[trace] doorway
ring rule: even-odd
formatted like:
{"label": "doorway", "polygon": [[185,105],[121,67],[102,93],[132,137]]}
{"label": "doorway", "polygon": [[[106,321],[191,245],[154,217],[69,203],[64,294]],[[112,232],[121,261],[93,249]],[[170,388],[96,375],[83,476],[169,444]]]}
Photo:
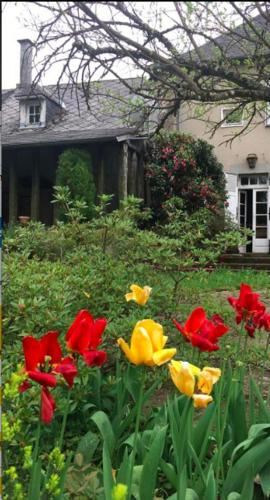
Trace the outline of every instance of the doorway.
{"label": "doorway", "polygon": [[269,228],[270,210],[270,196],[268,184],[268,174],[262,174],[255,176],[254,174],[247,176],[239,176],[238,205],[238,220],[240,227],[245,227],[251,229],[253,233],[246,248],[246,252],[263,253],[268,253],[269,249],[270,227]]}

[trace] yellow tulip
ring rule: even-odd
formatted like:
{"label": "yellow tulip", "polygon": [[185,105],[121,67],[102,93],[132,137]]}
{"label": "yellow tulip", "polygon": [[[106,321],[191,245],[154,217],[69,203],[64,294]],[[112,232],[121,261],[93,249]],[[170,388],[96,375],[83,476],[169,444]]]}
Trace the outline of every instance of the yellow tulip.
{"label": "yellow tulip", "polygon": [[152,288],[148,287],[150,286],[145,286],[142,288],[135,284],[134,284],[130,286],[130,288],[132,292],[125,295],[125,297],[127,301],[134,300],[137,304],[141,305],[145,305],[149,298]]}
{"label": "yellow tulip", "polygon": [[125,342],[123,338],[120,338],[116,341],[130,362],[136,365],[143,365],[152,366],[156,365],[160,366],[170,360],[176,353],[176,348],[164,349],[163,348],[167,341],[167,337],[163,335],[163,329],[161,325],[150,319],[146,319],[141,321],[137,322],[132,333],[130,346]]}
{"label": "yellow tulip", "polygon": [[128,491],[128,489],[126,485],[121,483],[117,483],[113,488],[112,493],[112,500],[126,500]]}
{"label": "yellow tulip", "polygon": [[193,365],[187,362],[176,361],[172,360],[169,366],[171,377],[175,385],[179,391],[189,397],[193,395],[195,389],[195,385],[196,381],[195,376],[198,376],[200,372],[200,369]]}
{"label": "yellow tulip", "polygon": [[204,394],[193,394],[192,396],[194,403],[194,407],[197,408],[206,408],[209,403],[213,401],[213,400],[212,396]]}
{"label": "yellow tulip", "polygon": [[206,394],[210,394],[212,391],[213,385],[217,382],[220,377],[221,373],[221,370],[216,368],[204,367],[202,371],[200,372],[198,382],[198,388],[202,393]]}
{"label": "yellow tulip", "polygon": [[203,369],[204,372],[208,372],[211,376],[214,384],[218,381],[221,375],[221,370],[219,368],[205,367]]}

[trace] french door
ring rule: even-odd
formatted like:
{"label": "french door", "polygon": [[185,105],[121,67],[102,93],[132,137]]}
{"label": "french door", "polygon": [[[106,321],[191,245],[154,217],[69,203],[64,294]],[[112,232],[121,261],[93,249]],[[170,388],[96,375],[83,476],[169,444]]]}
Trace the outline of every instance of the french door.
{"label": "french door", "polygon": [[269,253],[269,237],[270,239],[269,220],[270,201],[269,190],[266,188],[254,188],[253,191],[253,230],[252,247],[252,251],[256,253]]}

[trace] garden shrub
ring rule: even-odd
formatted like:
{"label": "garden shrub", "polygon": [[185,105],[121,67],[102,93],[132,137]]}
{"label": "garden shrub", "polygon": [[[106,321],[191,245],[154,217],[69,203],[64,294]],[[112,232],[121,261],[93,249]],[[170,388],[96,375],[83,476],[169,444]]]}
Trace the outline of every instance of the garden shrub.
{"label": "garden shrub", "polygon": [[[73,148],[75,149],[66,149],[59,157],[56,173],[56,186],[64,186],[68,187],[72,198],[76,201],[86,202],[87,206],[87,218],[92,218],[95,196],[95,187],[93,178],[91,156],[87,151]],[[61,218],[64,219],[63,214],[61,211]]]}
{"label": "garden shrub", "polygon": [[173,197],[180,197],[183,201],[183,209],[189,214],[194,212],[201,208],[207,208],[216,214],[222,215],[222,212],[226,198],[225,187],[225,177],[223,171],[223,166],[218,161],[213,151],[213,146],[201,139],[197,140],[186,134],[175,132],[171,133],[163,132],[151,139],[148,146],[147,162],[146,167],[146,177],[149,182],[151,194],[151,205],[154,210],[156,218],[164,218],[163,203]]}

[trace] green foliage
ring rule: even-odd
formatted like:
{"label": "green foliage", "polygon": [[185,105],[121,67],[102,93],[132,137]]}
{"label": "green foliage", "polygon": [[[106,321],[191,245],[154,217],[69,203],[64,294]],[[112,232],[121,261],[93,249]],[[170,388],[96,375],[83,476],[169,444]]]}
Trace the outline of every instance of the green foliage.
{"label": "green foliage", "polygon": [[93,208],[95,196],[95,188],[92,171],[91,162],[91,157],[87,151],[79,149],[67,149],[59,156],[57,169],[56,172],[56,186],[68,187],[69,193],[73,203],[78,202],[86,204],[87,208],[86,215],[87,219],[93,217]]}
{"label": "green foliage", "polygon": [[226,199],[225,190],[225,178],[222,165],[217,160],[213,152],[213,147],[205,141],[200,139],[196,140],[188,135],[177,132],[170,133],[162,132],[154,137],[151,141],[149,145],[146,170],[146,176],[149,182],[151,193],[151,202],[157,218],[164,218],[163,205],[165,201],[175,196],[180,197],[183,201],[183,207],[186,212],[191,213],[203,207],[208,208],[216,214],[222,215],[223,206]]}
{"label": "green foliage", "polygon": [[[166,202],[167,224],[143,231],[138,228],[150,217],[149,211],[142,208],[141,200],[130,197],[115,212],[109,212],[110,195],[102,195],[95,217],[91,222],[59,224],[51,228],[32,222],[26,227],[16,226],[8,229],[4,239],[4,304],[5,355],[3,360],[4,394],[3,422],[6,498],[28,498],[26,488],[31,484],[32,497],[43,499],[62,498],[104,500],[105,496],[123,500],[132,494],[132,500],[163,498],[192,500],[205,499],[252,498],[255,477],[260,477],[261,488],[265,495],[269,494],[269,455],[266,451],[268,445],[270,417],[264,380],[258,368],[270,367],[265,348],[267,339],[264,332],[245,343],[235,324],[233,313],[225,298],[239,288],[240,282],[248,282],[266,298],[269,291],[269,278],[266,272],[214,270],[210,274],[204,270],[204,262],[215,262],[224,245],[235,245],[240,234],[232,228],[227,242],[223,228],[217,231],[211,211],[203,208],[187,216],[180,197]],[[168,367],[145,368],[146,384],[143,392],[139,431],[135,441],[137,408],[141,381],[141,368],[129,365],[119,351],[116,341],[120,336],[128,340],[135,323],[143,318],[153,318],[162,324],[171,346],[177,347],[179,359],[191,361],[195,354],[191,346],[182,339],[172,324],[173,316],[183,323],[193,308],[201,305],[209,315],[219,312],[230,327],[230,333],[220,340],[221,352],[201,353],[200,366],[223,366],[223,376],[215,388],[214,401],[205,411],[195,412],[187,398],[173,393],[173,387],[168,381]],[[96,317],[106,317],[109,321],[103,337],[103,347],[108,353],[108,362],[101,368],[90,368],[80,361],[78,365],[79,375],[70,394],[70,410],[67,421],[63,450],[59,450],[59,436],[66,405],[67,390],[56,386],[54,393],[57,406],[53,423],[42,428],[39,454],[34,461],[35,441],[34,436],[40,409],[40,387],[34,386],[23,394],[18,393],[18,387],[25,377],[22,371],[23,356],[21,342],[23,335],[33,335],[38,339],[47,331],[58,330],[60,343],[64,346],[66,332],[79,309],[87,309]],[[147,304],[142,308],[123,299],[131,283],[151,286],[154,290]],[[165,392],[164,403],[157,399],[160,390]],[[132,483],[128,493],[126,487],[132,470]],[[197,267],[194,272],[186,272],[189,267]],[[248,371],[255,373],[257,379],[250,377]],[[244,371],[243,364],[250,365]]]}
{"label": "green foliage", "polygon": [[54,186],[55,193],[54,194],[54,200],[50,203],[58,203],[62,207],[63,207],[65,211],[64,215],[66,216],[67,220],[74,224],[82,221],[86,219],[85,214],[88,209],[87,203],[83,200],[77,199],[72,199],[70,190],[68,186]]}

